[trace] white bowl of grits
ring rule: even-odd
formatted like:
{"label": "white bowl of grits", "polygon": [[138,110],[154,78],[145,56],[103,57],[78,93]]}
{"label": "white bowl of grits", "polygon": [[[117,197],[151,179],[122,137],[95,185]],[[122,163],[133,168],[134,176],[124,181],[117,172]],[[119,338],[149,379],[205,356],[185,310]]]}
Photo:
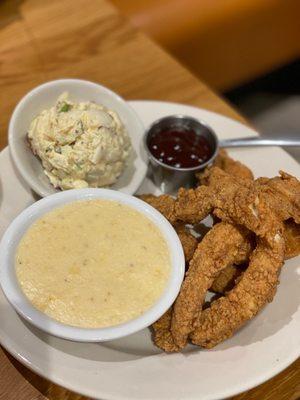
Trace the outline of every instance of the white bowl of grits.
{"label": "white bowl of grits", "polygon": [[35,88],[25,95],[17,105],[12,115],[9,125],[9,146],[13,160],[19,172],[29,186],[38,194],[43,197],[61,190],[94,187],[105,187],[121,191],[128,194],[133,194],[144,179],[147,168],[147,158],[142,143],[144,128],[138,116],[125,100],[110,90],[96,83],[77,79],[62,79],[45,83]]}
{"label": "white bowl of grits", "polygon": [[4,293],[11,304],[20,315],[37,327],[50,334],[63,338],[76,341],[93,342],[110,340],[129,335],[151,325],[172,305],[178,293],[184,276],[185,264],[183,250],[179,239],[174,229],[162,215],[149,205],[137,198],[110,189],[76,189],[54,194],[38,201],[26,209],[11,223],[3,237],[0,246],[0,282]]}

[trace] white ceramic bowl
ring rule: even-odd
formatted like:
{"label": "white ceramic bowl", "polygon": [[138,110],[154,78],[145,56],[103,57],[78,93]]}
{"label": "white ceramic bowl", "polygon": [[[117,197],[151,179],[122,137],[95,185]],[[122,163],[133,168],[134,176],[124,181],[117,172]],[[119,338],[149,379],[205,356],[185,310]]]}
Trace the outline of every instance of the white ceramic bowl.
{"label": "white ceramic bowl", "polygon": [[[184,276],[185,262],[181,243],[175,231],[168,221],[157,211],[151,206],[139,199],[119,192],[107,189],[79,189],[60,192],[38,201],[26,209],[11,223],[4,235],[0,244],[0,282],[4,293],[11,304],[19,314],[34,325],[46,332],[59,337],[75,341],[92,342],[111,340],[132,334],[150,325],[160,317],[173,303],[179,291]],[[33,307],[20,288],[15,271],[15,255],[17,247],[23,235],[33,222],[49,211],[64,204],[80,200],[87,200],[89,199],[105,199],[118,201],[133,208],[147,216],[161,231],[167,243],[170,252],[171,262],[171,273],[166,287],[162,295],[152,307],[142,315],[137,318],[115,326],[97,329],[78,328],[60,323]]]}
{"label": "white ceramic bowl", "polygon": [[132,142],[133,150],[126,169],[115,184],[111,186],[111,189],[119,190],[128,194],[134,194],[145,177],[147,168],[147,157],[143,145],[143,138],[144,128],[141,121],[135,112],[127,102],[115,93],[105,87],[95,83],[83,80],[75,79],[63,79],[48,82],[37,87],[32,90],[23,97],[14,109],[9,125],[9,133],[8,137],[11,154],[14,162],[20,174],[31,188],[38,194],[43,197],[59,191],[53,187],[44,172],[40,160],[32,154],[26,139],[26,135],[31,122],[41,111],[54,105],[59,95],[66,91],[69,93],[71,99],[75,101],[94,101],[116,111],[124,124],[128,132]]}

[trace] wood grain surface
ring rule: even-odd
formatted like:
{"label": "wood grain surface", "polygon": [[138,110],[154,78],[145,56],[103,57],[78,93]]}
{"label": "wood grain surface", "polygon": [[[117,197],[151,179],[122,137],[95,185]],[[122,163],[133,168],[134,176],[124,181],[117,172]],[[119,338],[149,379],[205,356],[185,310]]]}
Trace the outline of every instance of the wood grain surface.
{"label": "wood grain surface", "polygon": [[[29,90],[40,83],[53,79],[67,77],[74,77],[92,80],[103,84],[118,92],[127,99],[151,99],[181,102],[206,108],[240,120],[244,119],[219,97],[150,40],[130,25],[112,5],[102,0],[53,0],[49,1],[35,0],[9,0],[0,2],[0,145],[2,149],[7,143],[7,126],[12,111],[19,99]],[[0,348],[0,400],[83,400],[84,397],[74,394],[39,377],[23,366]],[[300,360],[268,382],[246,393],[235,397],[234,400],[295,400],[300,398]]]}

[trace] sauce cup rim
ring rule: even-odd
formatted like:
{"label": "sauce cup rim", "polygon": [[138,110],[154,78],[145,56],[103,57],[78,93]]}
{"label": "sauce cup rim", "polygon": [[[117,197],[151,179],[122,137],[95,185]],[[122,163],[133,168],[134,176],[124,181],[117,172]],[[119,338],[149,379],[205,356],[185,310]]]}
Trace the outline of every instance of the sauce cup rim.
{"label": "sauce cup rim", "polygon": [[[183,114],[171,114],[173,115],[168,115],[160,118],[151,123],[145,132],[143,139],[144,147],[150,160],[156,164],[164,168],[172,171],[181,172],[195,172],[203,169],[213,162],[217,155],[219,150],[219,140],[215,132],[208,123],[201,119],[197,119],[193,117]],[[165,120],[170,118],[181,120],[188,120],[192,121],[197,124],[205,127],[209,131],[213,138],[215,142],[215,147],[209,159],[204,163],[198,166],[187,168],[183,168],[179,167],[171,166],[157,159],[152,153],[148,146],[147,140],[150,133],[153,128]]]}

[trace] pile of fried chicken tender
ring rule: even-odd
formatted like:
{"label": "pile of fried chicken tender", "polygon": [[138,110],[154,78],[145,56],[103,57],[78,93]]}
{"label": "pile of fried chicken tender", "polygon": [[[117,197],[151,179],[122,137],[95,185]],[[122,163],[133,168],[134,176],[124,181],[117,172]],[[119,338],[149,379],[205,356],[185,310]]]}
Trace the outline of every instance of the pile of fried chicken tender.
{"label": "pile of fried chicken tender", "polygon": [[[180,189],[176,198],[166,195],[145,195],[139,196],[163,214],[175,228],[182,243],[187,265],[187,272],[177,299],[171,308],[152,326],[154,343],[166,352],[179,352],[190,342],[205,348],[211,348],[230,337],[249,320],[256,315],[265,304],[272,301],[276,291],[279,275],[285,259],[291,258],[300,254],[300,181],[285,172],[274,178],[259,178],[254,180],[252,172],[244,165],[231,159],[222,149],[213,165],[197,176],[199,184],[195,189]],[[213,218],[214,224],[200,241],[191,232],[191,228],[197,229],[197,225],[210,214]],[[208,290],[218,294],[217,298],[207,304],[205,300]]]}

